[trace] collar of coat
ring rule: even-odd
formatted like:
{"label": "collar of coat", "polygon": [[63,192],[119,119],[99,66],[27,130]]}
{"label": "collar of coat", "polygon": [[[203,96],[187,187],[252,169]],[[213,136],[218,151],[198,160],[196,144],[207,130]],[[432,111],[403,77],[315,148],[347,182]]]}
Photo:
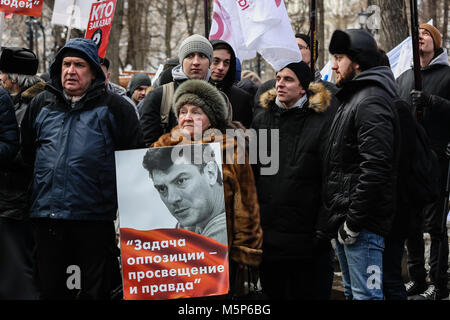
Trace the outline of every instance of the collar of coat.
{"label": "collar of coat", "polygon": [[[317,113],[321,113],[325,112],[331,103],[331,92],[320,82],[311,82],[308,89],[309,93],[308,103],[306,107],[311,109]],[[260,103],[263,108],[279,108],[275,102],[277,95],[276,89],[274,88],[267,91],[261,95],[260,99]]]}

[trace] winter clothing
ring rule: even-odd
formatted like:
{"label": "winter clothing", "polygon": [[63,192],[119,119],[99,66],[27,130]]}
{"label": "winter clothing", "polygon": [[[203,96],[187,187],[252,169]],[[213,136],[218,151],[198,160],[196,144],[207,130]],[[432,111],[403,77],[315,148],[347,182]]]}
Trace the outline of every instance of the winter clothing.
{"label": "winter clothing", "polygon": [[[137,118],[133,110],[123,98],[106,90],[104,74],[100,66],[96,43],[89,39],[72,39],[58,52],[50,69],[51,80],[45,85],[45,90],[32,100],[22,123],[23,154],[26,161],[34,166],[34,177],[32,189],[30,215],[33,221],[37,249],[36,253],[37,273],[41,298],[60,299],[68,298],[70,289],[66,286],[67,274],[67,267],[73,264],[81,267],[81,291],[79,297],[92,299],[109,298],[110,283],[120,284],[120,272],[117,257],[113,224],[117,210],[114,151],[143,147],[143,141]],[[65,93],[61,80],[62,57],[73,51],[83,52],[96,77],[81,97],[71,98]],[[75,231],[78,235],[83,234],[82,239],[70,235],[67,230]],[[94,243],[98,250],[91,250]],[[84,258],[89,251],[89,259]]]}
{"label": "winter clothing", "polygon": [[22,179],[24,173],[16,163],[20,157],[16,155],[19,150],[19,133],[16,118],[14,114],[13,103],[5,89],[0,89],[0,300],[28,300],[37,298],[37,293],[32,281],[32,262],[31,257],[33,246],[32,235],[29,224],[21,220],[27,212],[27,198],[26,193],[27,189],[21,190],[22,180],[27,187],[30,181]]}
{"label": "winter clothing", "polygon": [[179,53],[178,57],[181,65],[183,61],[189,54],[197,52],[202,53],[208,58],[210,63],[212,62],[213,52],[212,46],[208,40],[204,37],[197,34],[195,34],[183,40],[181,44],[179,49]]}
{"label": "winter clothing", "polygon": [[143,73],[137,73],[132,76],[132,77],[129,84],[129,94],[130,96],[133,95],[134,91],[140,86],[151,86],[151,80],[149,76],[147,74]]}
{"label": "winter clothing", "polygon": [[[261,104],[264,108],[254,119],[251,126],[254,130],[264,129],[269,130],[269,137],[273,130],[279,130],[279,150],[269,144],[268,150],[262,151],[260,143],[258,153],[277,155],[279,162],[279,169],[272,175],[263,174],[264,165],[258,164],[254,168],[261,214],[261,225],[263,229],[263,259],[261,267],[261,280],[264,292],[270,297],[285,299],[310,299],[323,298],[322,288],[316,288],[314,266],[317,258],[323,254],[328,256],[331,249],[330,240],[325,233],[326,227],[326,216],[322,216],[324,212],[321,208],[322,159],[329,127],[337,107],[335,103],[331,104],[331,95],[322,83],[311,83],[309,89],[312,95],[287,110],[278,104],[276,90],[272,89],[261,95]],[[286,265],[295,266],[295,272],[285,273],[280,278],[280,272],[284,272]]]}
{"label": "winter clothing", "polygon": [[[423,251],[424,249],[423,232],[428,232],[431,236],[430,265],[430,275],[431,281],[441,292],[447,290],[447,274],[449,249],[447,245],[440,246],[440,243],[448,243],[447,227],[443,223],[446,213],[443,212],[444,202],[448,200],[445,195],[445,186],[449,161],[446,155],[446,149],[450,139],[450,90],[450,68],[446,50],[441,48],[437,50],[433,59],[428,65],[421,68],[422,84],[422,94],[410,93],[414,87],[414,73],[412,69],[406,71],[397,79],[400,97],[409,103],[413,103],[412,98],[416,99],[414,107],[422,105],[423,109],[423,114],[421,122],[428,136],[432,148],[438,156],[441,175],[440,181],[441,195],[437,201],[424,210],[415,224],[415,230],[409,234],[407,243],[408,251],[408,270],[411,279],[418,283],[425,283],[425,275]],[[437,272],[438,261],[440,257],[440,270]]]}
{"label": "winter clothing", "polygon": [[360,65],[361,70],[365,70],[379,65],[380,61],[380,55],[377,48],[377,43],[370,33],[362,29],[348,29],[343,31],[339,30],[334,31],[329,46],[329,52],[332,54],[344,54],[348,55],[350,59]]}
{"label": "winter clothing", "polygon": [[345,220],[351,230],[358,231],[364,228],[383,237],[387,235],[391,228],[394,215],[396,188],[399,134],[398,119],[393,102],[396,95],[396,87],[392,73],[388,67],[375,67],[360,73],[355,78],[344,85],[337,93],[337,97],[342,103],[337,112],[331,128],[328,148],[325,160],[326,169],[325,192],[325,203],[330,211],[330,231],[335,233]]}
{"label": "winter clothing", "polygon": [[2,171],[4,167],[10,160],[14,158],[19,149],[19,139],[17,126],[17,122],[14,116],[13,105],[11,99],[6,91],[2,88],[0,88],[0,163]]}
{"label": "winter clothing", "polygon": [[45,85],[46,91],[40,94],[32,101],[23,123],[23,137],[24,149],[32,160],[35,154],[34,168],[35,172],[30,213],[32,217],[45,217],[74,220],[114,220],[117,207],[116,198],[114,152],[116,150],[136,148],[142,146],[142,137],[135,114],[126,101],[117,95],[106,92],[103,72],[99,72],[93,82],[80,101],[71,103],[65,98],[61,82],[60,68],[56,64],[61,63],[61,56],[68,48],[85,52],[92,63],[96,61],[99,71],[100,67],[96,48],[92,48],[92,43],[86,43],[88,39],[73,39],[58,53],[50,69],[51,81]]}
{"label": "winter clothing", "polygon": [[0,58],[0,69],[2,72],[29,75],[35,75],[37,71],[38,67],[38,60],[34,52],[30,50],[25,48],[9,47],[5,47],[2,51]]}
{"label": "winter clothing", "polygon": [[[263,129],[275,130],[279,129],[279,158],[280,162],[278,171],[273,175],[260,175],[261,164],[256,166],[255,173],[258,193],[261,209],[261,219],[264,232],[264,256],[268,259],[307,258],[312,256],[312,243],[314,235],[321,236],[320,231],[323,226],[317,226],[321,200],[321,162],[329,125],[332,119],[336,106],[329,108],[331,97],[329,91],[321,84],[314,83],[314,94],[305,105],[299,108],[282,109],[276,103],[276,90],[272,89],[261,96],[261,103],[265,110],[254,119],[251,127],[256,130]],[[266,154],[272,154],[269,146]],[[293,196],[303,193],[304,197]],[[320,100],[312,104],[313,99]]]}
{"label": "winter clothing", "polygon": [[[5,187],[1,189],[2,197],[0,197],[0,216],[21,220],[28,217],[29,213],[29,207],[30,187],[32,179],[32,166],[28,165],[23,162],[21,152],[8,165],[4,172],[4,179]],[[27,88],[13,97],[15,113],[19,127],[21,127],[23,118],[25,113],[28,108],[31,101],[36,95],[43,91],[45,83],[43,82],[39,82],[29,88]]]}
{"label": "winter clothing", "polygon": [[225,129],[229,114],[228,113],[228,108],[227,103],[221,93],[212,85],[202,80],[189,80],[182,83],[175,92],[173,102],[172,109],[177,119],[181,107],[186,104],[192,104],[200,107],[207,116],[210,122],[212,127],[217,128],[221,130]]}
{"label": "winter clothing", "polygon": [[222,40],[211,40],[211,43],[214,49],[219,45],[225,45],[230,53],[231,56],[229,69],[225,77],[222,81],[218,82],[211,80],[209,81],[220,90],[226,94],[232,106],[233,111],[232,116],[233,121],[237,121],[241,122],[243,126],[247,128],[251,125],[253,104],[251,95],[242,89],[237,87],[235,84],[236,80],[236,56],[232,47],[226,42]]}
{"label": "winter clothing", "polygon": [[435,27],[431,25],[427,24],[421,24],[420,26],[419,24],[419,29],[424,29],[428,31],[431,35],[432,39],[433,39],[434,49],[437,50],[441,48],[442,38],[442,37],[438,29]]}
{"label": "winter clothing", "polygon": [[296,63],[291,63],[280,70],[287,68],[294,72],[298,79],[299,79],[300,83],[306,91],[309,86],[310,82],[314,80],[311,73],[311,70],[305,62],[301,61]]}

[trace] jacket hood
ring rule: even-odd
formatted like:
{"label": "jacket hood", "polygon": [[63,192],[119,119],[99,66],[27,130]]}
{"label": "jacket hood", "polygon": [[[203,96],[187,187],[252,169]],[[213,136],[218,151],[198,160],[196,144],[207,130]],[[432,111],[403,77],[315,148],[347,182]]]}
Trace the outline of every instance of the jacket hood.
{"label": "jacket hood", "polygon": [[383,88],[388,92],[390,96],[395,97],[397,96],[398,88],[393,74],[390,68],[386,66],[378,66],[366,70],[357,75],[354,79],[348,82],[338,91],[338,96],[342,92],[349,90],[354,91],[355,86],[363,85],[366,83],[375,83],[379,86]]}
{"label": "jacket hood", "polygon": [[[331,92],[320,82],[311,82],[308,89],[309,93],[308,102],[307,107],[311,109],[317,113],[321,113],[325,112],[331,103]],[[260,105],[264,108],[278,108],[275,103],[275,101],[277,94],[275,87],[266,92],[261,95],[260,100]]]}
{"label": "jacket hood", "polygon": [[236,56],[234,51],[230,44],[229,45],[226,41],[220,40],[210,40],[214,50],[219,44],[225,45],[228,49],[231,55],[230,63],[230,67],[225,77],[222,81],[215,83],[214,84],[219,87],[223,87],[227,88],[232,86],[233,85],[235,81],[236,71]]}
{"label": "jacket hood", "polygon": [[440,48],[435,57],[428,65],[422,68],[422,70],[425,70],[437,65],[442,65],[449,66],[447,49],[443,48]]}
{"label": "jacket hood", "polygon": [[93,83],[98,81],[105,82],[105,76],[102,69],[101,69],[97,46],[94,41],[90,39],[80,38],[76,38],[71,40],[62,48],[59,51],[56,55],[54,60],[49,69],[50,79],[49,84],[54,87],[61,90],[62,89],[61,78],[62,60],[64,55],[67,51],[72,50],[79,51],[87,57],[89,65],[91,66],[92,70],[96,75],[96,77]]}

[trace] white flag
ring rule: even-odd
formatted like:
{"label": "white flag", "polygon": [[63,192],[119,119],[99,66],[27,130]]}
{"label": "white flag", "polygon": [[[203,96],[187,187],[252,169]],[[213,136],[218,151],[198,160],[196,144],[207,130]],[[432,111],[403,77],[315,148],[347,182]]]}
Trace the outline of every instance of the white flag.
{"label": "white flag", "polygon": [[55,3],[51,23],[53,24],[62,25],[77,29],[84,30],[87,28],[92,3],[97,1],[93,0],[55,0]]}
{"label": "white flag", "polygon": [[258,52],[277,71],[286,65],[292,62],[298,62],[302,60],[300,51],[297,45],[295,38],[283,0],[214,0],[213,19],[209,39],[220,39],[229,43],[233,48],[237,56],[241,61],[254,58]]}

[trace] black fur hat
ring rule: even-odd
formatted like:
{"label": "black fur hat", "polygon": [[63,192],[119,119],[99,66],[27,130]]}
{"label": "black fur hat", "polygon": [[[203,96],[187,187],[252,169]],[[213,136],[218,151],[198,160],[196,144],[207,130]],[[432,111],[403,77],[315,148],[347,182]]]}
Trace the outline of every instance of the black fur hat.
{"label": "black fur hat", "polygon": [[34,52],[30,50],[25,48],[15,47],[4,47],[1,53],[0,60],[0,71],[7,73],[11,73],[27,75],[35,75],[37,71],[38,67],[38,60]]}
{"label": "black fur hat", "polygon": [[335,30],[330,40],[329,51],[332,54],[345,54],[353,61],[359,64],[362,70],[366,70],[380,65],[380,55],[378,51],[378,47],[376,42],[372,35],[363,29],[350,29],[346,30]]}

